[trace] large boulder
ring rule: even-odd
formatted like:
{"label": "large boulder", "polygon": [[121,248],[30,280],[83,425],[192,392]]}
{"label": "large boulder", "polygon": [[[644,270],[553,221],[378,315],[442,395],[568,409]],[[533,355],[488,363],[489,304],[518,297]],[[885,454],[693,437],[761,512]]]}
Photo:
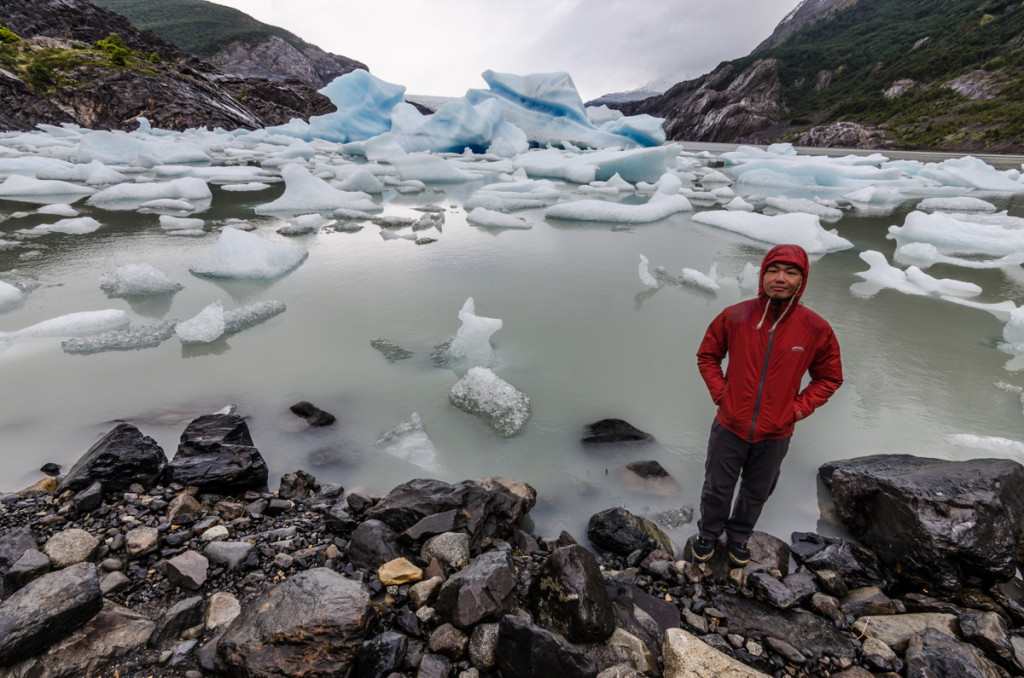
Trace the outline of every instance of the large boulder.
{"label": "large boulder", "polygon": [[100,439],[78,460],[58,486],[57,495],[66,490],[80,491],[99,481],[104,491],[123,491],[135,482],[149,488],[161,479],[167,463],[165,452],[152,438],[144,435],[133,425],[122,422]]}
{"label": "large boulder", "polygon": [[404,532],[427,517],[456,509],[454,525],[446,525],[445,531],[463,532],[469,535],[472,547],[478,546],[489,537],[507,539],[514,535],[522,519],[536,503],[536,490],[524,483],[497,477],[489,477],[476,480],[466,480],[453,485],[434,479],[415,479],[396,487],[367,512],[367,518],[381,520],[398,533]]}
{"label": "large boulder", "polygon": [[1024,533],[1024,466],[1009,459],[976,459],[959,462],[903,455],[876,455],[854,459],[831,462],[819,467],[819,474],[832,494],[839,516],[854,535],[877,554],[880,560],[912,586],[954,592],[970,581],[986,584],[1011,579],[1016,573],[1015,553]]}
{"label": "large boulder", "polygon": [[615,628],[615,613],[606,589],[600,566],[592,553],[578,544],[557,549],[551,555],[534,581],[531,590],[531,605],[538,623],[546,628],[558,631],[571,642],[598,642],[606,640]]}
{"label": "large boulder", "polygon": [[598,672],[597,664],[580,650],[569,644],[563,637],[516,616],[509,615],[502,618],[499,627],[497,652],[498,666],[502,676],[514,676],[521,678],[594,678]]}
{"label": "large boulder", "polygon": [[306,678],[326,678],[330,676],[345,675],[354,662],[363,641],[376,624],[376,613],[368,591],[364,585],[326,568],[315,568],[295,575],[249,603],[225,631],[218,645],[216,667],[221,674],[243,676],[302,676]]}
{"label": "large boulder", "polygon": [[201,416],[191,422],[181,436],[177,452],[167,467],[167,481],[198,487],[205,491],[236,492],[253,488],[265,488],[268,477],[268,469],[264,460],[254,445],[248,428],[243,417],[231,414],[212,414]]}
{"label": "large boulder", "polygon": [[653,522],[645,518],[633,514],[625,508],[615,507],[592,515],[588,523],[587,535],[591,542],[600,549],[622,556],[627,556],[636,551],[642,551],[645,555],[657,549],[663,550],[670,554],[675,554],[676,548],[670,538]]}
{"label": "large boulder", "polygon": [[79,628],[102,609],[102,595],[95,566],[90,563],[81,563],[45,575],[29,583],[0,604],[0,666],[7,666],[38,653]]}
{"label": "large boulder", "polygon": [[459,628],[469,628],[482,621],[496,621],[513,610],[518,602],[516,594],[517,574],[509,555],[499,551],[491,551],[479,556],[464,569],[453,575],[442,585],[434,606],[441,617]]}

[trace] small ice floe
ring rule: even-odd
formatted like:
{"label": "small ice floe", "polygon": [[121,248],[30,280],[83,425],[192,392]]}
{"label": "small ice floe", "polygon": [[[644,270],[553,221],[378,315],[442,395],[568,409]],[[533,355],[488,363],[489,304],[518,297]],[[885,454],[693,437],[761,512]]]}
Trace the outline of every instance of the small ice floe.
{"label": "small ice floe", "polygon": [[439,469],[437,461],[437,450],[427,434],[419,413],[413,412],[410,419],[399,424],[387,432],[376,441],[376,447],[393,456],[421,468],[434,471]]}
{"label": "small ice floe", "polygon": [[151,264],[144,262],[126,264],[118,267],[113,271],[102,274],[100,278],[100,287],[110,298],[117,298],[171,294],[182,289],[182,285],[172,281],[161,271]]}
{"label": "small ice floe", "polygon": [[489,425],[499,436],[510,437],[521,431],[531,414],[529,397],[519,391],[486,367],[473,367],[450,390],[450,400],[453,405],[479,418]]}

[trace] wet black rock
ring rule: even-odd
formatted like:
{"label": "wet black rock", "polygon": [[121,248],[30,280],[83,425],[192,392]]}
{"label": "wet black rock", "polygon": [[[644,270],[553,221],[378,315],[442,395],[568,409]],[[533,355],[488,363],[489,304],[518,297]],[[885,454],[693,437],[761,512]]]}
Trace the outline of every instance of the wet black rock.
{"label": "wet black rock", "polygon": [[591,552],[579,545],[558,548],[550,555],[540,573],[534,580],[531,592],[531,602],[535,617],[543,627],[558,631],[571,642],[593,642],[604,641],[615,629],[614,612],[598,562]]}
{"label": "wet black rock", "polygon": [[841,575],[847,587],[856,588],[877,584],[884,591],[890,590],[896,583],[895,575],[882,565],[873,553],[846,540],[834,537],[826,537],[813,533],[793,532],[791,550],[795,561],[814,570],[829,570],[837,572]]}
{"label": "wet black rock", "polygon": [[147,487],[158,481],[163,475],[167,462],[164,450],[151,438],[142,434],[140,430],[131,424],[120,423],[96,443],[78,460],[58,486],[58,493],[68,490],[77,491],[83,490],[99,480],[105,491],[117,491],[127,489],[132,483],[139,483]]}
{"label": "wet black rock", "polygon": [[252,488],[266,488],[268,471],[265,461],[255,446],[243,417],[231,414],[211,414],[202,416],[192,421],[183,433],[176,454],[167,467],[167,482],[193,486],[209,492],[237,492]]}
{"label": "wet black rock", "polygon": [[606,551],[622,556],[626,556],[638,551],[645,555],[656,549],[661,549],[669,553],[675,553],[676,548],[669,537],[655,524],[642,516],[637,516],[622,507],[616,507],[594,514],[588,522],[587,536],[594,545]]}
{"label": "wet black rock", "polygon": [[499,627],[497,652],[499,669],[502,675],[520,678],[594,678],[598,672],[597,664],[581,651],[570,644],[561,636],[516,616],[509,615],[502,618]]}
{"label": "wet black rock", "polygon": [[1016,573],[1015,554],[1024,534],[1024,466],[1008,459],[975,459],[959,462],[902,455],[875,455],[856,459],[831,462],[820,467],[819,474],[831,492],[841,519],[856,537],[875,552],[881,561],[910,585],[953,592],[974,580],[986,585],[1011,579]]}
{"label": "wet black rock", "polygon": [[320,409],[307,401],[301,401],[292,405],[290,409],[294,414],[304,418],[309,425],[315,427],[319,427],[328,426],[335,423],[336,419],[334,415]]}
{"label": "wet black rock", "polygon": [[628,443],[650,442],[655,438],[650,434],[638,429],[624,420],[618,419],[605,419],[590,424],[585,427],[585,434],[581,441],[585,444]]}

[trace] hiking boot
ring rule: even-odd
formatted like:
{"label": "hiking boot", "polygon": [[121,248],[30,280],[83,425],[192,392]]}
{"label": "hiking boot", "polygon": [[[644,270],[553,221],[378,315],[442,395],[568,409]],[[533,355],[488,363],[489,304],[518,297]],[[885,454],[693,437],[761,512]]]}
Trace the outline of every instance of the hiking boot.
{"label": "hiking boot", "polygon": [[698,536],[693,541],[691,547],[691,552],[695,562],[705,562],[713,556],[715,546],[714,541]]}
{"label": "hiking boot", "polygon": [[750,552],[746,543],[742,543],[734,541],[729,541],[728,546],[728,553],[730,561],[735,565],[741,567],[749,563],[750,559]]}

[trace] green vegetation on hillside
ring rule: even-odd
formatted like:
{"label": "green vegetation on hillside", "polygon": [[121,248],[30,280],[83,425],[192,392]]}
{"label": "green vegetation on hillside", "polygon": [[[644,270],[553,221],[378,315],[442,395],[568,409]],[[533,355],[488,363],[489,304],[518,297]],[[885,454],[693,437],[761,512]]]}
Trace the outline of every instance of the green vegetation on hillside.
{"label": "green vegetation on hillside", "polygon": [[153,64],[161,61],[156,53],[146,55],[128,48],[121,37],[114,33],[88,47],[62,48],[58,47],[30,48],[28,43],[0,23],[0,67],[19,75],[37,91],[47,91],[59,86],[74,85],[72,70],[85,64],[103,68],[126,68],[138,71],[152,71]]}
{"label": "green vegetation on hillside", "polygon": [[[732,62],[736,76],[757,59],[769,57],[778,59],[783,101],[793,121],[823,123],[846,119],[891,130],[905,145],[942,147],[952,142],[990,146],[1004,140],[1020,144],[1024,137],[1024,7],[1020,0],[862,0],[829,19],[806,26],[777,47]],[[991,100],[970,99],[941,84],[979,69],[1000,77],[1006,84]],[[914,80],[914,86],[900,96],[886,97],[885,92],[899,80]]]}
{"label": "green vegetation on hillside", "polygon": [[306,43],[293,34],[281,28],[264,24],[238,10],[202,0],[95,0],[96,4],[125,16],[138,28],[151,30],[162,39],[199,58],[207,59],[231,43],[257,44],[271,35],[276,35],[300,50],[306,47]]}

